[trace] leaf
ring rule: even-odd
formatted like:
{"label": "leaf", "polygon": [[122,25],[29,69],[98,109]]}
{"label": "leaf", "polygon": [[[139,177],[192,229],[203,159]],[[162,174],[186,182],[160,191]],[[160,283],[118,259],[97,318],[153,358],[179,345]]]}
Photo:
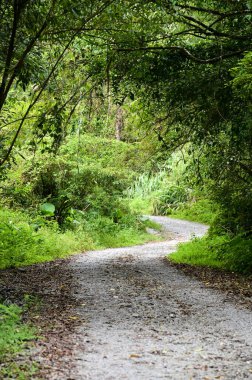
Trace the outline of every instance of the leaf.
{"label": "leaf", "polygon": [[53,216],[55,212],[55,206],[51,203],[45,203],[40,206],[40,210],[42,213],[43,214],[47,216]]}
{"label": "leaf", "polygon": [[132,359],[137,358],[141,358],[142,356],[138,354],[131,354],[130,357]]}

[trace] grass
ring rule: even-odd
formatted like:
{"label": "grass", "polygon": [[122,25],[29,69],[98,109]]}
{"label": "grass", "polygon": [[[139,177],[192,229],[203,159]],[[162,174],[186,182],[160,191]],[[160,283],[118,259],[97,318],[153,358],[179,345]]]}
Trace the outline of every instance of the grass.
{"label": "grass", "polygon": [[166,181],[163,172],[159,175],[151,177],[142,175],[127,192],[129,206],[132,212],[136,212],[143,215],[167,215],[171,217],[208,224],[212,223],[218,213],[218,208],[211,200],[202,198],[195,201],[186,201],[188,189],[175,185],[171,182]]}
{"label": "grass", "polygon": [[154,206],[153,207],[154,199],[151,197],[142,198],[140,197],[135,197],[137,198],[128,199],[128,203],[131,211],[141,215],[151,215],[153,214]]}
{"label": "grass", "polygon": [[95,218],[84,223],[76,229],[63,232],[59,230],[55,223],[51,222],[45,223],[38,229],[33,227],[38,225],[37,220],[22,212],[5,209],[0,209],[0,269],[4,269],[40,263],[53,260],[57,258],[63,258],[74,253],[103,248],[110,248],[124,246],[130,246],[144,243],[158,238],[145,232],[146,227],[150,227],[156,229],[160,227],[150,222],[140,222],[134,217],[126,217],[125,223],[114,223],[111,219],[103,217]]}
{"label": "grass", "polygon": [[210,240],[206,237],[202,238],[197,238],[190,242],[186,243],[180,244],[177,251],[167,256],[168,259],[176,263],[181,263],[200,266],[207,266],[217,268],[221,268],[223,265],[218,256],[217,252],[214,248],[225,242],[225,238],[221,237],[214,240],[214,241]]}
{"label": "grass", "polygon": [[88,226],[89,230],[91,226],[90,234],[92,234],[93,239],[95,243],[95,249],[116,248],[126,246],[132,246],[142,244],[151,241],[160,239],[156,236],[154,236],[146,232],[146,228],[150,227],[156,230],[161,230],[161,226],[147,219],[141,220],[138,219],[135,225],[131,223],[124,225],[125,226],[116,225],[106,218],[102,217],[104,218],[99,218]]}
{"label": "grass", "polygon": [[167,256],[167,259],[177,263],[182,263],[197,266],[209,267],[222,269],[227,271],[231,271],[247,275],[252,275],[252,240],[246,239],[242,236],[236,236],[234,239],[227,235],[222,236],[207,236],[200,239],[199,238],[187,243],[180,244],[177,251]]}
{"label": "grass", "polygon": [[200,199],[195,202],[186,203],[178,209],[173,211],[172,212],[169,216],[175,218],[188,220],[206,224],[211,224],[214,220],[218,212],[217,207],[214,203],[207,199]]}
{"label": "grass", "polygon": [[167,179],[167,174],[166,170],[161,170],[157,173],[153,174],[144,173],[139,176],[127,191],[127,194],[126,194],[128,198],[136,198],[140,199],[143,198],[147,198],[154,193],[159,190],[162,185],[164,184]]}
{"label": "grass", "polygon": [[143,223],[147,228],[155,229],[154,230],[161,232],[163,229],[162,225],[160,225],[160,224],[153,221],[149,219],[145,219],[144,218]]}
{"label": "grass", "polygon": [[60,232],[53,223],[45,224],[38,230],[34,229],[34,221],[29,216],[24,213],[4,209],[0,209],[0,269],[15,267],[48,261],[58,258],[66,257],[69,253],[90,249],[95,245],[89,235],[83,231],[81,232],[66,231],[64,234]]}
{"label": "grass", "polygon": [[8,305],[0,304],[0,374],[0,378],[13,379],[26,380],[33,377],[32,376],[36,370],[36,365],[32,363],[28,364],[25,360],[15,360],[18,354],[24,351],[25,347],[29,346],[29,342],[35,338],[36,331],[26,324],[22,323],[22,309],[16,305]]}
{"label": "grass", "polygon": [[131,246],[138,245],[159,239],[158,237],[145,232],[136,231],[133,229],[125,229],[127,230],[123,230],[119,231],[117,235],[100,234],[99,238],[99,242],[97,246],[98,249],[111,248],[117,248],[125,246]]}

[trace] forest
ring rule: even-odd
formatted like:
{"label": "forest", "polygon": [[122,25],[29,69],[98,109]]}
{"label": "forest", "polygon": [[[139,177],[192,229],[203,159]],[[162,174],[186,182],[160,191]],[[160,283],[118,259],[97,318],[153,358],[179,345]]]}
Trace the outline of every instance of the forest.
{"label": "forest", "polygon": [[[148,234],[148,228],[160,229],[159,225],[141,216],[146,215],[160,215],[200,222],[210,226],[208,234],[181,245],[170,257],[172,262],[216,268],[250,277],[252,273],[252,148],[252,0],[229,1],[139,0],[0,0],[0,9],[0,267],[2,271],[66,257],[70,254],[113,247],[132,246],[159,239]],[[18,306],[6,304],[5,299],[0,297],[0,319],[9,326],[19,322],[21,310]],[[6,356],[12,352],[10,341],[0,331],[0,355]]]}

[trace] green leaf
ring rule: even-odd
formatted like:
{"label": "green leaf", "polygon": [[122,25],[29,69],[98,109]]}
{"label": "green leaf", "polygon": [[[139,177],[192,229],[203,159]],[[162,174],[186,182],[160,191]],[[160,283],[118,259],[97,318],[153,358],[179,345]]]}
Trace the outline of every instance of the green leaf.
{"label": "green leaf", "polygon": [[51,203],[45,203],[40,206],[40,210],[42,213],[43,214],[47,216],[53,216],[55,212],[55,206]]}

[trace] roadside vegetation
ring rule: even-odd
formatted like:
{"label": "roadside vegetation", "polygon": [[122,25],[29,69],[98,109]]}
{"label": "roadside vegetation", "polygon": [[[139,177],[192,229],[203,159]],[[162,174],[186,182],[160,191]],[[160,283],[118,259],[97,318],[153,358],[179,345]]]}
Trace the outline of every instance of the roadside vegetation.
{"label": "roadside vegetation", "polygon": [[[29,377],[30,378],[36,371],[36,364],[31,363],[27,364],[24,348],[30,348],[29,342],[35,338],[36,334],[35,329],[22,322],[22,308],[16,305],[8,305],[0,304],[0,377],[4,379],[14,379],[25,380]],[[22,351],[22,356],[17,357]]]}
{"label": "roadside vegetation", "polygon": [[232,238],[228,234],[219,236],[214,234],[215,235],[211,235],[200,239],[194,239],[192,242],[181,244],[176,252],[169,255],[168,259],[174,261],[172,262],[201,266],[217,268],[246,275],[251,275],[252,267],[252,261],[251,256],[252,244],[251,240],[244,239],[243,235]]}
{"label": "roadside vegetation", "polygon": [[[123,192],[136,174],[132,167],[141,164],[135,160],[132,147],[122,142],[112,141],[87,134],[78,139],[72,139],[63,144],[57,156],[38,153],[35,158],[26,151],[26,161],[19,157],[19,162],[14,165],[1,185],[2,205],[0,212],[0,269],[31,264],[65,257],[71,253],[80,252],[93,249],[139,244],[154,238],[146,233],[146,224],[136,212],[131,212],[127,203],[123,198]],[[131,154],[133,163],[128,162]]]}
{"label": "roadside vegetation", "polygon": [[[252,243],[249,233],[243,232],[238,233],[231,228],[237,228],[236,221],[229,209],[225,211],[230,215],[228,219],[220,204],[220,200],[216,199],[216,189],[211,188],[207,181],[200,187],[187,178],[194,166],[190,164],[190,160],[181,161],[181,152],[172,155],[166,170],[161,169],[155,173],[149,174],[142,174],[127,191],[130,206],[132,209],[137,208],[138,213],[160,215],[202,223],[211,226],[206,237],[194,239],[191,242],[180,244],[177,251],[166,258],[176,263],[216,268],[248,275],[252,274]],[[183,153],[184,158],[186,155],[186,149]]]}
{"label": "roadside vegetation", "polygon": [[[129,205],[122,195],[137,174],[142,161],[136,159],[135,147],[126,143],[87,133],[79,137],[68,139],[61,146],[57,155],[39,151],[35,155],[28,149],[22,149],[22,157],[18,155],[15,162],[4,175],[1,181],[0,232],[0,270],[40,263],[66,257],[74,253],[84,252],[88,250],[135,245],[159,238],[146,232],[147,227],[159,229],[158,225],[142,219],[140,215],[130,210]],[[37,333],[22,322],[22,307],[10,305],[0,298],[0,331],[0,360],[3,364],[0,368],[0,377],[6,378],[29,379],[36,369],[36,363],[25,363],[25,359],[20,361],[17,356]]]}
{"label": "roadside vegetation", "polygon": [[252,45],[251,30],[252,8],[251,1],[228,2],[206,1],[161,1],[53,0],[12,0],[0,2],[1,25],[0,54],[0,270],[17,267],[64,257],[72,253],[93,249],[143,243],[155,238],[146,233],[149,222],[143,221],[141,215],[151,214],[166,215],[210,224],[209,236],[182,246],[170,259],[179,262],[218,267],[251,275],[252,158],[251,153]]}
{"label": "roadside vegetation", "polygon": [[210,225],[214,222],[218,214],[218,204],[209,198],[207,198],[208,194],[207,190],[192,183],[188,179],[188,173],[191,168],[190,158],[187,156],[188,147],[182,152],[176,152],[155,172],[141,174],[126,191],[126,194],[131,210],[137,210],[138,213],[143,214],[163,215],[171,217],[193,221]]}

